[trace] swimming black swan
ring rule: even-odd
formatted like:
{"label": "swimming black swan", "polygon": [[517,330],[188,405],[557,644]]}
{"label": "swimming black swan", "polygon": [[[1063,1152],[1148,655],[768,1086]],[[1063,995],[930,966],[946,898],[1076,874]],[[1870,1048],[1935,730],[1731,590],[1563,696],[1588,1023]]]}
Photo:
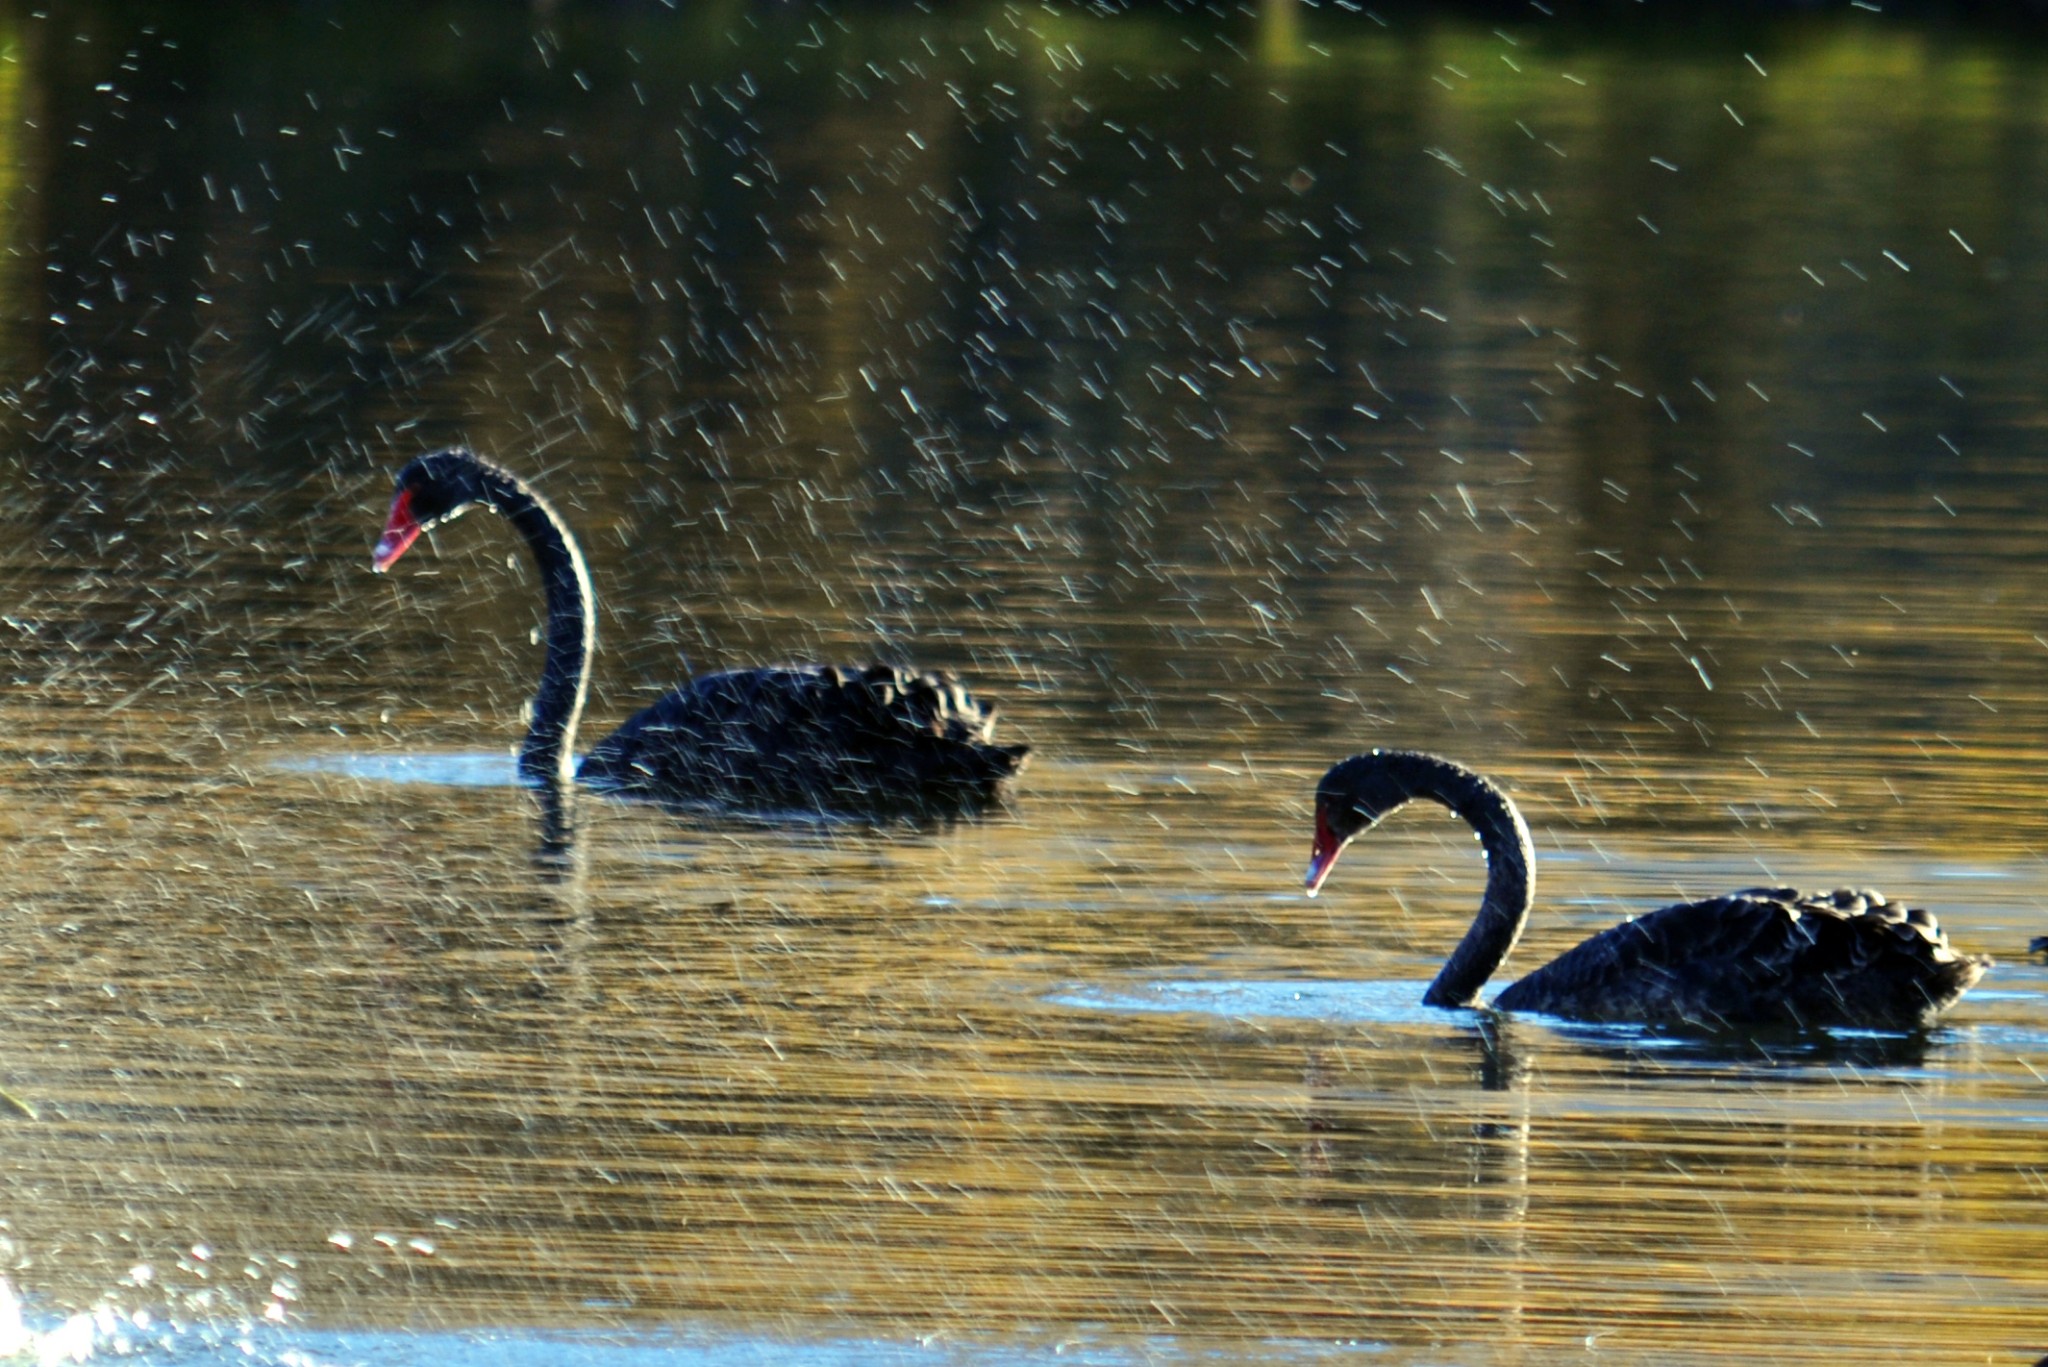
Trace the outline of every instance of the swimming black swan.
{"label": "swimming black swan", "polygon": [[[996,712],[944,673],[915,673],[880,664],[864,667],[790,666],[729,671],[696,678],[633,717],[593,749],[575,772],[587,784],[633,796],[872,816],[926,817],[971,814],[998,801],[1003,783],[1021,768],[1029,746],[991,744]],[[530,545],[545,585],[547,620],[544,664],[518,766],[525,782],[553,786],[567,780],[595,642],[592,588],[581,553],[558,513],[516,475],[460,447],[419,456],[400,470],[387,523],[372,555],[375,570],[387,570],[423,532],[480,504],[506,517]]]}
{"label": "swimming black swan", "polygon": [[[1990,959],[1955,954],[1930,913],[1900,906],[1869,890],[1808,895],[1791,889],[1755,888],[1650,912],[1598,934],[1508,987],[1494,999],[1495,1009],[1539,1012],[1582,1021],[1668,1023],[1704,1027],[1845,1025],[1910,1030],[1928,1024],[1979,979]],[[1510,799],[1485,778],[1451,761],[1420,752],[1374,750],[1334,765],[1317,786],[1316,828],[1306,890],[1314,896],[1348,841],[1412,799],[1429,797],[1471,824],[1486,853],[1488,876],[1482,906],[1473,924],[1424,995],[1426,1005],[1455,1008],[1478,1006],[1481,987],[1514,946],[1528,918],[1533,896],[1533,853],[1528,829]]]}

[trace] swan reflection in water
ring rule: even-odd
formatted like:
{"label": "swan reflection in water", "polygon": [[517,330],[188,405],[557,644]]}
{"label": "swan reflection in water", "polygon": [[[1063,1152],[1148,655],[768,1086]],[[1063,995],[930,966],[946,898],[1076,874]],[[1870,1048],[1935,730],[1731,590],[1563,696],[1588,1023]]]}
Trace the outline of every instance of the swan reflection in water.
{"label": "swan reflection in water", "polygon": [[[1656,1034],[1496,1014],[1482,1009],[1391,1055],[1325,1040],[1304,1053],[1296,1169],[1301,1205],[1314,1208],[1304,1237],[1323,1238],[1318,1269],[1334,1283],[1349,1272],[1368,1295],[1407,1306],[1428,1295],[1427,1277],[1416,1275],[1414,1290],[1379,1271],[1389,1258],[1413,1268],[1458,1267],[1461,1297],[1442,1311],[1446,1337],[1471,1333],[1473,1313],[1483,1314],[1489,1347],[1555,1351],[1559,1315],[1579,1315],[1582,1303],[1560,1299],[1560,1260],[1574,1258],[1588,1213],[1613,1210],[1604,1192],[1619,1184],[1654,1186],[1666,1176],[1657,1134],[1727,1135],[1758,1158],[1743,1183],[1774,1211],[1841,1164],[1849,1181],[1931,1194],[1921,1208],[1938,1224],[1951,1178],[1940,1124],[1923,1124],[1919,1109],[1939,1104],[1955,1073],[1872,1076],[1865,1070],[1914,1064],[1932,1044],[1956,1048],[1941,1035],[1808,1031],[1799,1038],[1701,1032]],[[1697,1191],[1680,1185],[1658,1197],[1718,1214],[1727,1190]],[[1427,1066],[1429,1085],[1416,1085],[1412,1070],[1418,1056]],[[1815,1127],[1809,1117],[1817,1107],[1835,1122]],[[1885,1155],[1875,1177],[1867,1166],[1872,1153]]]}
{"label": "swan reflection in water", "polygon": [[584,869],[584,858],[579,851],[576,840],[575,790],[572,784],[556,779],[542,784],[534,792],[537,808],[539,835],[532,863],[548,881],[563,882],[579,878]]}
{"label": "swan reflection in water", "polygon": [[998,803],[1030,747],[994,744],[995,708],[974,699],[953,677],[878,664],[861,667],[803,665],[726,671],[694,679],[629,719],[576,766],[574,744],[595,647],[594,594],[582,554],[560,514],[521,478],[463,448],[450,448],[418,457],[399,470],[387,522],[373,553],[373,568],[385,571],[426,531],[481,505],[505,517],[528,543],[543,581],[547,616],[542,674],[519,759],[521,779],[538,786],[568,781],[572,775],[595,787],[633,797],[875,817],[971,815]]}
{"label": "swan reflection in water", "polygon": [[[1503,990],[1493,1001],[1497,1010],[1538,1012],[1577,1021],[1658,1023],[1695,1029],[1854,1027],[1909,1031],[1927,1026],[1979,979],[1991,960],[1954,952],[1931,913],[1894,904],[1872,890],[1842,890],[1828,894],[1757,888],[1654,911],[1602,932]],[[1533,850],[1527,826],[1507,795],[1481,775],[1451,761],[1416,751],[1374,750],[1334,765],[1318,785],[1308,891],[1313,897],[1350,841],[1414,798],[1428,798],[1450,809],[1473,828],[1487,856],[1487,881],[1482,905],[1472,925],[1423,997],[1427,1006],[1473,1007],[1488,978],[1511,951],[1528,919],[1533,900]]]}
{"label": "swan reflection in water", "polygon": [[1332,1266],[1371,1265],[1378,1249],[1393,1247],[1412,1253],[1419,1237],[1439,1237],[1468,1245],[1460,1262],[1499,1282],[1472,1293],[1495,1308],[1488,1314],[1500,1342],[1518,1342],[1525,1308],[1532,1122],[1525,1053],[1516,1039],[1517,1022],[1482,1012],[1474,1022],[1445,1032],[1428,1046],[1431,1086],[1384,1089],[1367,1080],[1348,1078],[1343,1049],[1334,1043],[1307,1049],[1303,1070],[1302,1136],[1297,1161],[1304,1205],[1344,1212],[1340,1234],[1325,1251]]}

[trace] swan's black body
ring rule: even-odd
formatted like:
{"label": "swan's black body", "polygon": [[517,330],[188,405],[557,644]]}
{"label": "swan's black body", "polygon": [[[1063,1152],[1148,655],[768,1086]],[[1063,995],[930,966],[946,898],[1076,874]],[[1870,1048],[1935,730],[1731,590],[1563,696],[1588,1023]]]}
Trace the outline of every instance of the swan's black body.
{"label": "swan's black body", "polygon": [[[999,801],[1003,784],[1020,769],[1030,747],[993,745],[995,708],[975,701],[952,678],[876,665],[863,668],[800,666],[730,671],[698,678],[639,713],[594,748],[577,772],[583,780],[604,789],[649,799],[871,816],[945,816],[971,814]],[[480,504],[506,516],[529,544],[544,582],[548,617],[543,670],[520,760],[520,775],[530,783],[554,785],[568,780],[594,645],[593,594],[582,556],[561,517],[516,475],[457,447],[419,457],[399,471],[390,516],[372,562],[380,572],[398,559],[421,532]]]}
{"label": "swan's black body", "polygon": [[995,801],[1000,784],[1017,771],[1026,747],[991,745],[995,714],[948,677],[875,665],[862,669],[810,666],[739,670],[697,678],[636,715],[590,751],[578,775],[595,787],[665,799],[715,799],[773,808],[795,807],[882,814],[903,810],[933,814],[973,812]]}
{"label": "swan's black body", "polygon": [[[1596,935],[1503,990],[1492,1003],[1497,1010],[1539,1012],[1577,1020],[1678,1024],[1697,1028],[1853,1026],[1907,1030],[1927,1025],[1977,981],[1991,960],[1954,953],[1932,915],[1865,890],[1813,895],[1790,889],[1757,888],[1653,911]],[[1307,886],[1313,895],[1348,841],[1414,797],[1438,800],[1472,825],[1486,852],[1489,876],[1481,912],[1424,997],[1430,1006],[1475,1007],[1485,982],[1514,946],[1533,902],[1533,854],[1526,827],[1508,797],[1481,776],[1445,759],[1412,751],[1376,751],[1344,761],[1326,773],[1316,793],[1317,830]]]}

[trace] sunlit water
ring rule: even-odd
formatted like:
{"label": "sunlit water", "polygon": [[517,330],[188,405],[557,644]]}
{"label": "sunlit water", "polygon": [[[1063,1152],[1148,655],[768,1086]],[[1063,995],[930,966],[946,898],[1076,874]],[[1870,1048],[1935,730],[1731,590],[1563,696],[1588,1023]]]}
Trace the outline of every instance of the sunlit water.
{"label": "sunlit water", "polygon": [[[2048,1348],[2048,966],[2030,956],[2048,836],[2048,463],[2043,53],[2027,37],[1852,11],[1718,28],[1618,13],[1605,26],[1272,4],[1247,8],[314,6],[224,18],[89,5],[0,15],[5,644],[0,1222],[9,1288],[0,1351],[43,1361],[920,1363],[2029,1361]],[[663,812],[587,797],[568,850],[549,845],[508,757],[536,666],[537,583],[502,524],[472,516],[379,579],[366,564],[397,462],[462,438],[540,479],[582,534],[604,608],[591,725],[599,734],[689,668],[878,655],[966,672],[1038,753],[1007,813],[935,830]],[[1872,885],[1925,904],[1995,971],[1932,1033],[1723,1041],[1421,1008],[1420,993],[1478,901],[1479,852],[1441,813],[1407,812],[1349,855],[1320,900],[1300,896],[1312,783],[1329,762],[1373,743],[1440,749],[1496,775],[1536,828],[1541,907],[1511,971],[1663,901],[1765,882]]]}

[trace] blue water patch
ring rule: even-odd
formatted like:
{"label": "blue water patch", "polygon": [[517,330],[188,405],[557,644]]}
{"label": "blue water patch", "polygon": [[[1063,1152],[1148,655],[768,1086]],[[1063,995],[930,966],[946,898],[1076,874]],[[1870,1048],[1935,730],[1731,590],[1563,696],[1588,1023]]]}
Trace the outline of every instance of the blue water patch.
{"label": "blue water patch", "polygon": [[[372,753],[341,753],[277,760],[273,765],[283,771],[339,776],[372,783],[473,788],[532,788],[518,774],[516,757],[510,752],[441,752],[393,751]],[[706,799],[643,803],[674,814],[715,818],[774,829],[809,828],[830,831],[849,829],[914,830],[929,828],[908,820],[899,822],[877,821],[855,815],[796,808],[748,809]],[[577,792],[641,806],[644,801],[634,794],[607,793],[604,788],[578,786]]]}
{"label": "blue water patch", "polygon": [[1261,1340],[1226,1348],[1185,1345],[1169,1338],[1117,1344],[1068,1339],[1040,1344],[837,1338],[812,1340],[690,1331],[552,1331],[505,1329],[452,1332],[312,1331],[272,1326],[160,1328],[77,1334],[74,1326],[13,1343],[32,1361],[93,1361],[104,1357],[140,1367],[186,1367],[231,1363],[241,1367],[1014,1367],[1078,1363],[1085,1367],[1142,1367],[1258,1361],[1290,1363],[1341,1362],[1385,1351],[1385,1345],[1361,1341]]}
{"label": "blue water patch", "polygon": [[[301,1336],[298,1359],[310,1367],[446,1367],[450,1364],[498,1367],[654,1367],[935,1367],[1008,1367],[1012,1364],[1081,1364],[1085,1367],[1147,1367],[1151,1364],[1240,1362],[1244,1350],[1201,1350],[1157,1340],[1126,1347],[1071,1341],[1035,1346],[845,1339],[811,1341],[750,1337],[714,1338],[680,1334],[643,1337],[591,1333],[570,1335],[460,1334],[412,1335],[379,1333]],[[1268,1343],[1250,1346],[1261,1361],[1324,1362],[1383,1351],[1381,1344],[1326,1345],[1306,1342]]]}
{"label": "blue water patch", "polygon": [[1421,1004],[1427,981],[1258,981],[1192,980],[1143,983],[1120,987],[1078,985],[1046,997],[1051,1004],[1099,1011],[1202,1014],[1230,1018],[1268,1018],[1364,1024],[1441,1024],[1455,1015]]}
{"label": "blue water patch", "polygon": [[289,771],[343,776],[370,782],[463,787],[521,787],[514,756],[508,751],[486,753],[397,751],[377,753],[346,753],[278,760],[275,767]]}
{"label": "blue water patch", "polygon": [[[1515,1013],[1512,1019],[1594,1054],[1664,1059],[1675,1063],[1753,1066],[1771,1071],[1846,1063],[1886,1069],[1902,1076],[1967,1039],[2018,1051],[2048,1052],[2048,1030],[2025,1022],[1968,1020],[1971,1002],[1989,1006],[1995,998],[2040,1006],[2040,994],[1982,992],[1967,997],[1962,1012],[1928,1033],[1839,1028],[1793,1033],[1702,1032],[1640,1023],[1574,1021],[1533,1012]],[[1355,1026],[1422,1026],[1438,1030],[1472,1028],[1482,1021],[1482,1012],[1424,1006],[1425,981],[1316,981],[1168,980],[1113,986],[1086,984],[1068,987],[1042,998],[1051,1005],[1104,1012],[1202,1015],[1223,1020],[1291,1020]]]}

